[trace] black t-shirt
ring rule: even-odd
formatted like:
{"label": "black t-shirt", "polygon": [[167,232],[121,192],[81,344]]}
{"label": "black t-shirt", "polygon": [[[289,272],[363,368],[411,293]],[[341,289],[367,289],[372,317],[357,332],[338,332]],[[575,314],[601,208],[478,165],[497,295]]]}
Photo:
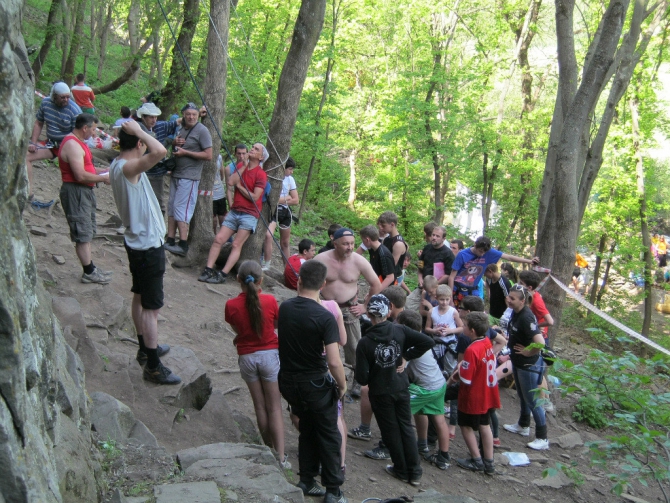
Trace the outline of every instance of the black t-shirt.
{"label": "black t-shirt", "polygon": [[334,316],[325,308],[313,300],[303,297],[295,297],[282,302],[279,309],[278,329],[280,372],[295,373],[318,376],[325,374],[328,370],[327,362],[324,353],[324,346],[339,342],[340,338],[339,330]]}
{"label": "black t-shirt", "polygon": [[334,249],[334,245],[333,245],[332,241],[328,241],[325,246],[319,249],[318,253],[322,253]]}
{"label": "black t-shirt", "polygon": [[396,263],[394,263],[394,272],[396,279],[402,275],[402,270],[408,247],[406,243],[400,234],[399,234],[394,237],[388,236],[383,240],[383,244],[393,255],[393,248],[396,242],[402,242],[405,247],[405,252],[401,255]]}
{"label": "black t-shirt", "polygon": [[376,275],[382,278],[382,282],[387,276],[394,274],[394,265],[392,253],[387,247],[382,244],[375,251],[371,248],[369,249],[370,263]]}
{"label": "black t-shirt", "polygon": [[533,337],[537,334],[542,334],[538,327],[537,321],[531,310],[525,305],[519,313],[513,313],[508,325],[508,334],[509,336],[508,347],[511,351],[510,356],[513,365],[522,369],[526,366],[535,364],[540,354],[527,357],[519,354],[515,352],[514,347],[517,343],[525,347],[533,342]]}
{"label": "black t-shirt", "polygon": [[453,263],[455,258],[453,253],[449,247],[445,244],[440,248],[436,248],[431,244],[424,247],[421,257],[424,265],[422,270],[423,276],[434,275],[434,264],[440,262],[444,264],[444,274],[448,276],[451,272]]}
{"label": "black t-shirt", "polygon": [[489,282],[488,278],[486,281],[490,288],[490,296],[489,300],[490,304],[490,309],[489,314],[493,317],[499,319],[507,308],[505,300],[511,288],[511,283],[508,279],[501,275],[497,282]]}

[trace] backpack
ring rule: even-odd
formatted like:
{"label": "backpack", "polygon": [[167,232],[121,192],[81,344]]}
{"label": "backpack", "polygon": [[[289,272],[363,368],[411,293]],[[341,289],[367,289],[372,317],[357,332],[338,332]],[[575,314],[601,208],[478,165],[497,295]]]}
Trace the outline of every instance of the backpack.
{"label": "backpack", "polygon": [[444,376],[448,379],[454,372],[458,364],[457,351],[458,337],[453,334],[444,339],[440,338],[434,338],[436,346],[432,348],[433,355],[437,361],[438,365]]}
{"label": "backpack", "polygon": [[262,202],[267,202],[272,189],[271,183],[268,181],[266,184],[262,198]]}

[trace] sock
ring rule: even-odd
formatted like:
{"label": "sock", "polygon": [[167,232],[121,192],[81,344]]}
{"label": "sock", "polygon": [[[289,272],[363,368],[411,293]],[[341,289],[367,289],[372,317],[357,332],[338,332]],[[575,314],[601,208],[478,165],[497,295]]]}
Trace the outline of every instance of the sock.
{"label": "sock", "polygon": [[138,334],[137,337],[139,344],[139,348],[142,352],[146,353],[146,347],[142,335]]}
{"label": "sock", "polygon": [[449,451],[442,451],[440,450],[439,452],[443,459],[445,459],[449,460],[450,458],[450,456]]}
{"label": "sock", "polygon": [[173,246],[175,245],[175,238],[173,237],[167,237],[166,240],[166,244]]}
{"label": "sock", "polygon": [[365,424],[361,423],[358,429],[364,433],[370,433],[371,429],[371,428],[370,424]]}
{"label": "sock", "polygon": [[472,457],[472,461],[476,464],[479,465],[483,464],[483,462],[481,456],[476,458]]}
{"label": "sock", "polygon": [[157,348],[144,348],[148,358],[147,365],[147,369],[156,369],[160,364],[160,360],[158,354]]}
{"label": "sock", "polygon": [[188,244],[186,240],[181,240],[180,238],[179,243],[179,247],[186,251],[188,250]]}
{"label": "sock", "polygon": [[427,447],[427,439],[418,439],[417,442],[417,446],[420,451],[426,449]]}
{"label": "sock", "polygon": [[83,270],[85,274],[92,274],[95,269],[93,262],[86,266],[83,266]]}

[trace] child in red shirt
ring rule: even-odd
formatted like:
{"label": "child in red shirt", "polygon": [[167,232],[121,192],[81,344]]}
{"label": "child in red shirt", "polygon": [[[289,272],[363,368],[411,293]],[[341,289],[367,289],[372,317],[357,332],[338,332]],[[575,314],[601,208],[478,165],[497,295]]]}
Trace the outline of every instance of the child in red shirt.
{"label": "child in red shirt", "polygon": [[[462,360],[450,380],[460,379],[458,401],[458,423],[471,456],[469,459],[457,459],[456,463],[461,467],[473,471],[482,471],[489,476],[495,474],[493,455],[493,435],[490,427],[489,410],[501,408],[496,373],[496,361],[491,342],[486,336],[489,327],[488,314],[481,312],[470,312],[464,318],[464,334],[473,341],[466,350]],[[484,459],[482,460],[475,433],[478,429],[480,435]]]}

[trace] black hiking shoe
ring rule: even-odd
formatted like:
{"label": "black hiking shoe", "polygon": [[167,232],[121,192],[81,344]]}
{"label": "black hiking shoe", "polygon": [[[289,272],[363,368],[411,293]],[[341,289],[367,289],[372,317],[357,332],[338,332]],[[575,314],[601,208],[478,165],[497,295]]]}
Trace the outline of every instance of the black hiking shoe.
{"label": "black hiking shoe", "polygon": [[431,454],[423,457],[424,459],[437,467],[442,470],[446,470],[450,467],[450,463],[451,459],[448,455],[445,459],[440,452],[436,452]]}
{"label": "black hiking shoe", "polygon": [[322,496],[326,495],[326,490],[322,487],[314,480],[308,485],[301,481],[297,485],[297,487],[300,488],[305,496]]}
{"label": "black hiking shoe", "polygon": [[481,460],[477,461],[471,458],[465,459],[456,459],[456,464],[460,467],[471,471],[480,472],[484,471],[484,464]]}
{"label": "black hiking shoe", "polygon": [[484,473],[487,475],[493,475],[496,473],[494,465],[494,460],[491,460],[483,459],[484,469]]}
{"label": "black hiking shoe", "polygon": [[143,374],[143,378],[144,380],[158,384],[172,385],[181,383],[181,378],[175,374],[161,363],[156,369],[150,369],[146,366],[144,367]]}
{"label": "black hiking shoe", "polygon": [[[148,358],[147,354],[140,349],[138,349],[136,359],[141,366],[147,365]],[[159,358],[166,354],[170,351],[170,346],[166,344],[157,344],[157,354]]]}

